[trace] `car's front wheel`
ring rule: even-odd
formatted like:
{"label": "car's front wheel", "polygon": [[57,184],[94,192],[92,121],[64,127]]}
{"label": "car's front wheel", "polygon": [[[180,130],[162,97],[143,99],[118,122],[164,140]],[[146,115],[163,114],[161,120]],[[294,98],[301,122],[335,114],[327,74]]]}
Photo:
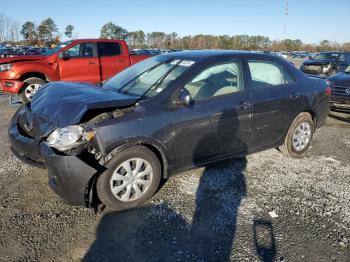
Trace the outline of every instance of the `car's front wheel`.
{"label": "car's front wheel", "polygon": [[122,151],[115,155],[107,164],[107,170],[102,174],[98,178],[96,187],[98,196],[105,205],[115,210],[123,210],[135,207],[150,199],[157,189],[161,179],[161,166],[157,157],[151,150],[143,146],[133,146]]}
{"label": "car's front wheel", "polygon": [[284,153],[293,157],[302,157],[303,153],[309,148],[313,135],[314,131],[314,123],[310,114],[305,112],[297,116],[297,117],[294,121],[290,127],[286,137],[283,145],[278,149]]}
{"label": "car's front wheel", "polygon": [[40,78],[36,77],[31,77],[23,81],[25,84],[20,93],[20,97],[23,102],[25,103],[29,103],[32,99],[33,95],[46,83],[46,81]]}

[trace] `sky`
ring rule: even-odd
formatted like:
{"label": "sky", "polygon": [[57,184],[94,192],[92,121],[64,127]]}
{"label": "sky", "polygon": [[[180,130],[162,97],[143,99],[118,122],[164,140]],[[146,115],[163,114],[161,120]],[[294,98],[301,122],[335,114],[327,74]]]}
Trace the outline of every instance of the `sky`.
{"label": "sky", "polygon": [[[22,24],[27,21],[34,21],[37,25],[43,20],[50,17],[54,20],[63,35],[64,29],[69,23],[75,27],[75,37],[82,38],[94,38],[99,37],[100,28],[106,23],[110,21],[130,31],[141,30],[145,32],[162,31],[167,33],[176,32],[181,36],[198,34],[229,35],[237,35],[242,34],[267,36],[272,40],[277,39],[281,40],[286,38],[299,39],[307,43],[317,43],[325,39],[341,43],[350,42],[350,0],[288,0],[288,16],[285,15],[286,0],[171,0],[100,0],[96,1],[90,0],[36,0],[32,1],[26,0],[1,0],[0,7],[0,13],[17,20]],[[286,33],[283,32],[284,24],[286,25]]]}

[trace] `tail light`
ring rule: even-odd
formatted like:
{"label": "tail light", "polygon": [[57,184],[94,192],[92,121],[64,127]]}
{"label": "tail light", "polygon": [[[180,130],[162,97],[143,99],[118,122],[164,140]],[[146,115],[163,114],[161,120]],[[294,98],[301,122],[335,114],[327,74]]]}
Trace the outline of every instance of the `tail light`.
{"label": "tail light", "polygon": [[328,79],[326,82],[327,86],[324,92],[327,96],[331,96],[331,91],[332,93],[331,89],[330,85],[331,87],[331,83]]}

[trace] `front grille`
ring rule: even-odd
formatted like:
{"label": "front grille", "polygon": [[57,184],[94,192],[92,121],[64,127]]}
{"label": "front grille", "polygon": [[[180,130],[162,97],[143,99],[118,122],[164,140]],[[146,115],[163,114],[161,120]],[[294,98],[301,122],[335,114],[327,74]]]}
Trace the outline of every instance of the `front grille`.
{"label": "front grille", "polygon": [[335,95],[350,96],[350,94],[347,93],[347,91],[348,89],[350,93],[350,87],[336,86],[331,86],[332,94]]}

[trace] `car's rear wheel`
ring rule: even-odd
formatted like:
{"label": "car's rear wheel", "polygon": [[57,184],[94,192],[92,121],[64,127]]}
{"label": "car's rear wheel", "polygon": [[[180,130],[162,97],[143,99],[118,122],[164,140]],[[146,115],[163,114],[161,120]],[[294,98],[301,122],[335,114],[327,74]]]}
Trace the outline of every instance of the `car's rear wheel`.
{"label": "car's rear wheel", "polygon": [[23,102],[25,103],[29,103],[32,99],[33,95],[46,83],[46,81],[40,78],[35,77],[31,77],[24,80],[25,85],[22,89],[20,93],[20,97]]}
{"label": "car's rear wheel", "polygon": [[105,205],[115,210],[123,210],[135,207],[150,199],[157,189],[159,185],[161,177],[161,166],[157,157],[151,150],[143,146],[134,146],[117,153],[107,164],[107,170],[102,174],[98,178],[96,187],[98,196]]}
{"label": "car's rear wheel", "polygon": [[305,112],[297,116],[297,117],[294,121],[290,127],[286,137],[283,145],[278,149],[284,153],[290,156],[300,158],[303,154],[309,147],[313,136],[314,130],[314,123],[310,114]]}

